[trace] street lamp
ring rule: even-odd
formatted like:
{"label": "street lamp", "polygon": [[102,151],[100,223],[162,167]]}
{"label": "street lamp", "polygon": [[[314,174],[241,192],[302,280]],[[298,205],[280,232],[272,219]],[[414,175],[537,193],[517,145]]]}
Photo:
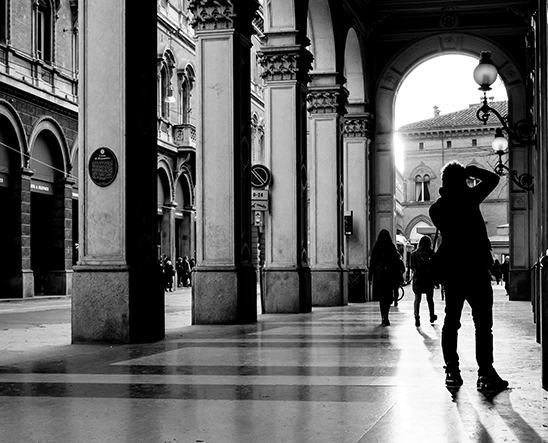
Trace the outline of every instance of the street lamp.
{"label": "street lamp", "polygon": [[508,117],[501,116],[499,112],[488,104],[486,92],[490,90],[498,75],[498,71],[491,59],[491,53],[487,51],[482,52],[480,61],[473,74],[474,79],[479,86],[479,90],[484,92],[483,104],[477,111],[477,118],[486,125],[491,114],[494,114],[500,121],[502,128],[496,128],[495,138],[492,143],[493,148],[499,157],[498,162],[494,169],[497,174],[502,176],[507,173],[515,184],[522,189],[527,190],[533,190],[533,176],[527,173],[520,174],[515,170],[510,170],[502,161],[502,156],[507,153],[508,141],[504,136],[503,131],[505,131],[511,139],[527,146],[534,145],[535,128],[529,118],[518,121],[513,128],[508,124]]}

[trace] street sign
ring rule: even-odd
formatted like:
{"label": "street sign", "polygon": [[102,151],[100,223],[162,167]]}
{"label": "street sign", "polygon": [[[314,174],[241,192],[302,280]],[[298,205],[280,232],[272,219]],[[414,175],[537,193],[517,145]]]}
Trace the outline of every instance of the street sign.
{"label": "street sign", "polygon": [[253,188],[263,189],[270,184],[271,178],[271,174],[269,170],[266,166],[257,164],[252,166],[251,171],[251,184]]}
{"label": "street sign", "polygon": [[252,200],[268,200],[268,191],[264,190],[262,190],[252,189]]}
{"label": "street sign", "polygon": [[265,200],[253,200],[251,203],[251,210],[256,211],[268,211],[269,209],[269,202]]}

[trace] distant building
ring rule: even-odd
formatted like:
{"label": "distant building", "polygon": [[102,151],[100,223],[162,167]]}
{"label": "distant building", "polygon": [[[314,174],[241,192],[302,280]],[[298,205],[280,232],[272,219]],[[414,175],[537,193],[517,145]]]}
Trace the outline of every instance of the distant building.
{"label": "distant building", "polygon": [[[396,211],[401,218],[397,220],[397,225],[403,235],[414,244],[418,243],[422,232],[432,231],[426,228],[434,226],[429,217],[429,207],[438,198],[441,185],[441,168],[449,161],[456,160],[465,165],[474,164],[492,170],[498,159],[491,146],[495,131],[500,125],[496,119],[491,119],[487,125],[483,125],[475,116],[480,104],[475,104],[466,109],[442,115],[437,107],[434,107],[434,117],[400,127],[397,132],[403,144],[404,170],[397,175],[397,194],[403,196],[398,198],[401,203],[401,211]],[[486,224],[488,234],[497,245],[495,253],[500,260],[500,254],[508,254],[508,233],[502,228],[508,225],[508,177],[501,177],[500,183],[482,205],[482,210]],[[502,115],[507,115],[507,101],[489,103]]]}

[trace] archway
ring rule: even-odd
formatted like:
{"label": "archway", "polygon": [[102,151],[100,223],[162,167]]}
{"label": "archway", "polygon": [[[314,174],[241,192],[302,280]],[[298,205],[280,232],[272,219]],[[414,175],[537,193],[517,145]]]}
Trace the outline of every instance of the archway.
{"label": "archway", "polygon": [[172,201],[172,188],[170,180],[169,181],[167,170],[162,167],[158,169],[157,181],[158,197],[157,201],[158,207],[157,214],[158,248],[158,253],[159,257],[163,257],[172,260],[175,249],[172,240]]}
{"label": "archway", "polygon": [[[500,48],[490,41],[466,34],[443,34],[433,36],[410,45],[391,59],[377,80],[376,97],[376,131],[373,174],[375,175],[373,196],[375,212],[373,219],[375,232],[384,227],[395,232],[395,206],[394,202],[395,188],[395,174],[392,133],[394,129],[394,104],[396,93],[406,73],[425,60],[441,54],[459,53],[477,56],[486,49],[492,53],[493,60],[507,88],[509,121],[512,125],[526,115],[526,97],[524,83],[518,64]],[[530,279],[529,270],[532,260],[530,248],[530,215],[528,199],[524,192],[516,188],[512,190],[510,217],[509,215],[511,241],[512,270],[511,279],[514,279],[516,297],[522,294],[528,297],[530,293]],[[530,163],[528,150],[522,146],[512,146],[509,152],[509,161],[511,165],[519,165],[520,170],[527,171]]]}
{"label": "archway", "polygon": [[34,171],[30,184],[31,196],[31,267],[34,277],[34,287],[35,295],[64,295],[70,293],[70,281],[67,281],[66,266],[66,258],[72,254],[72,246],[68,247],[66,240],[71,240],[71,233],[66,228],[66,221],[71,219],[67,213],[71,213],[71,209],[65,207],[65,170],[61,146],[58,139],[54,133],[48,130],[42,130],[35,135],[31,148],[30,169]]}

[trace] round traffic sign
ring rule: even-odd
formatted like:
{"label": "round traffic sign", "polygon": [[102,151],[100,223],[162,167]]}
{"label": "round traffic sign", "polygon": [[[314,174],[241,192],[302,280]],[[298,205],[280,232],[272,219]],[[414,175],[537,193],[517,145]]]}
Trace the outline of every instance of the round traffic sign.
{"label": "round traffic sign", "polygon": [[252,166],[251,171],[251,183],[252,187],[258,189],[262,189],[269,185],[271,178],[271,174],[268,168],[263,165],[258,164]]}

